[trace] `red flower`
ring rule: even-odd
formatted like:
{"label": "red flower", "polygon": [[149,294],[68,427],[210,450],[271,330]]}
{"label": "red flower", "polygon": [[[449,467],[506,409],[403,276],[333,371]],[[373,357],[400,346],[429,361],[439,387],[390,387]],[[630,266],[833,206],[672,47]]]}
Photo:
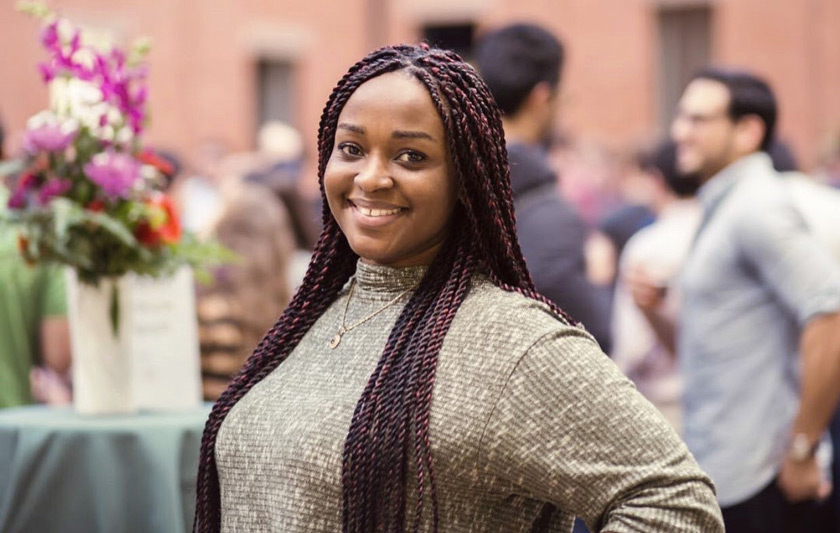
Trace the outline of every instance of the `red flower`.
{"label": "red flower", "polygon": [[134,233],[139,242],[146,246],[151,247],[157,246],[163,243],[172,245],[180,240],[182,232],[181,224],[173,203],[169,197],[163,194],[155,194],[145,203],[149,209],[149,215],[136,225]]}
{"label": "red flower", "polygon": [[140,153],[137,159],[144,164],[152,166],[168,178],[172,178],[174,173],[174,167],[170,162],[150,149],[147,149]]}
{"label": "red flower", "polygon": [[18,183],[18,189],[26,190],[31,189],[37,187],[38,177],[37,175],[31,172],[27,172],[22,175],[21,176]]}
{"label": "red flower", "polygon": [[174,204],[168,196],[162,194],[156,196],[158,204],[166,213],[167,217],[167,221],[159,230],[163,241],[167,243],[175,243],[179,241],[182,233],[182,229],[178,215]]}
{"label": "red flower", "polygon": [[97,198],[88,203],[86,207],[89,211],[93,212],[97,212],[97,213],[105,211],[105,204],[103,200]]}
{"label": "red flower", "polygon": [[161,244],[160,234],[152,229],[148,221],[143,220],[135,227],[134,234],[138,241],[143,245],[149,247],[155,247]]}

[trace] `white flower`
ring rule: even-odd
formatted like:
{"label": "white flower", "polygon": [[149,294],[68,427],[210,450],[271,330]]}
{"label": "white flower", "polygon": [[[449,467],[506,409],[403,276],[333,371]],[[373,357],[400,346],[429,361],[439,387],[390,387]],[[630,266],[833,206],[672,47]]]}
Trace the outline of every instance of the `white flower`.
{"label": "white flower", "polygon": [[93,130],[99,127],[100,116],[107,111],[108,106],[102,99],[101,91],[95,84],[74,78],[67,79],[63,78],[57,78],[50,83],[51,107],[58,114],[65,117],[76,119],[80,124]]}
{"label": "white flower", "polygon": [[141,175],[144,179],[144,180],[153,182],[157,181],[159,177],[159,173],[157,169],[153,166],[149,165],[143,165],[141,168]]}
{"label": "white flower", "polygon": [[56,124],[60,122],[56,114],[50,110],[44,110],[30,117],[26,124],[26,129],[30,130],[34,130],[44,126]]}
{"label": "white flower", "polygon": [[72,23],[67,19],[60,19],[56,27],[60,42],[63,43],[69,43],[72,39],[75,33],[75,29]]}
{"label": "white flower", "polygon": [[121,144],[128,144],[133,139],[134,135],[132,130],[128,127],[123,127],[117,131],[114,136],[114,142]]}

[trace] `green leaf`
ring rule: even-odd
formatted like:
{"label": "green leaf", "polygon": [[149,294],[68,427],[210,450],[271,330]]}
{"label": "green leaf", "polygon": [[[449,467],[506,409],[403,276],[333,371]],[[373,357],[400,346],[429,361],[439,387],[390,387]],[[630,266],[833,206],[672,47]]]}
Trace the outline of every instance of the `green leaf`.
{"label": "green leaf", "polygon": [[120,311],[119,300],[119,288],[117,283],[112,284],[109,314],[113,332],[115,337],[118,335],[119,331]]}
{"label": "green leaf", "polygon": [[71,225],[75,225],[84,220],[84,217],[80,216],[77,206],[68,200],[61,198],[57,198],[52,201],[53,215],[53,226],[56,238],[59,242],[64,241],[67,235],[68,229]]}

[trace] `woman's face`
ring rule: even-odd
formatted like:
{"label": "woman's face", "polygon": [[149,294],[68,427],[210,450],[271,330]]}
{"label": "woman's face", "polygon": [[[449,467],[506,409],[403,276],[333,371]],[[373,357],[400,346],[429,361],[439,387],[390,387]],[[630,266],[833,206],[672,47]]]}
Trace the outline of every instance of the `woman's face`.
{"label": "woman's face", "polygon": [[405,72],[399,71],[378,76],[364,83],[349,98],[339,117],[333,149],[325,170],[324,185],[330,209],[353,250],[366,262],[397,267],[431,264],[446,237],[456,200],[455,184],[452,176],[443,125],[429,94],[420,82]]}

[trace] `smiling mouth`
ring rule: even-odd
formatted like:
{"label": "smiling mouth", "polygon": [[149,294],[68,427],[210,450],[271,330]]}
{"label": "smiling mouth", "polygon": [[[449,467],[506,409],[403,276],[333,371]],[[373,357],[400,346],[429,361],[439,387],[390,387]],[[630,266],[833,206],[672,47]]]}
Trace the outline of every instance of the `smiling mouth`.
{"label": "smiling mouth", "polygon": [[381,217],[386,217],[398,214],[405,209],[401,207],[383,208],[374,208],[358,205],[352,201],[348,200],[348,203],[361,214],[366,217],[376,218]]}
{"label": "smiling mouth", "polygon": [[379,217],[391,215],[399,213],[401,210],[400,208],[390,209],[370,209],[359,206],[355,206],[363,215],[371,217]]}

